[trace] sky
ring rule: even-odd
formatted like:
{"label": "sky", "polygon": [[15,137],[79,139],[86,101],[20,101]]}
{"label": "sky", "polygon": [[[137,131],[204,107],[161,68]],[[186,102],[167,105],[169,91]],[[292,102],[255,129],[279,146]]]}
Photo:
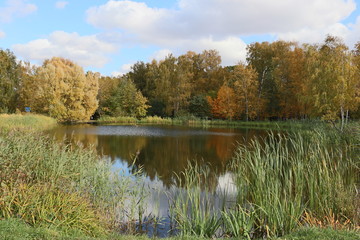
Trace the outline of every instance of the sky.
{"label": "sky", "polygon": [[247,43],[281,40],[294,41],[301,43],[321,43],[328,34],[341,37],[349,47],[353,47],[356,42],[360,41],[360,0],[109,0],[0,0],[0,49],[10,49],[21,60],[29,61],[33,64],[41,65],[44,60],[56,56],[67,58],[82,66],[84,70],[99,72],[103,75],[118,75],[128,72],[133,64],[139,61],[149,62],[153,59],[161,60],[171,53],[176,56],[183,54],[190,50],[199,53],[205,50],[214,49],[219,52],[224,66],[232,65],[245,60]]}

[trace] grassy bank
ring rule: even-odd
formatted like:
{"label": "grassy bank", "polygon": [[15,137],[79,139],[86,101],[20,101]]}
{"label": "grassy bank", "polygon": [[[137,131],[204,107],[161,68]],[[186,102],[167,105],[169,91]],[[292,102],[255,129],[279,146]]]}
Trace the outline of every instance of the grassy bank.
{"label": "grassy bank", "polygon": [[110,124],[108,123],[117,124],[135,124],[170,125],[186,125],[190,126],[211,127],[225,127],[248,128],[271,129],[307,129],[312,128],[323,125],[323,122],[319,121],[311,120],[298,120],[276,121],[241,121],[219,120],[215,119],[213,120],[209,120],[192,117],[163,118],[155,116],[150,116],[143,118],[139,119],[132,117],[115,117],[103,116],[98,120],[93,122],[99,123]]}
{"label": "grassy bank", "polygon": [[0,219],[20,218],[26,223],[33,227],[43,227],[53,229],[59,229],[64,232],[77,232],[89,236],[99,236],[106,235],[114,229],[120,229],[128,227],[127,223],[132,220],[129,212],[137,206],[140,190],[132,178],[114,170],[110,161],[98,157],[95,151],[62,144],[57,144],[50,139],[39,134],[14,130],[4,134],[0,139]]}
{"label": "grassy bank", "polygon": [[[16,219],[9,219],[7,220],[0,220],[0,233],[1,239],[14,240],[36,240],[40,239],[47,240],[76,240],[80,239],[87,240],[98,240],[102,239],[109,240],[145,240],[152,239],[145,236],[122,235],[110,234],[106,236],[96,237],[90,237],[78,232],[66,232],[56,229],[41,227],[32,227],[20,220]],[[274,240],[278,239],[279,240],[327,240],[331,239],[336,240],[358,240],[360,237],[360,233],[353,231],[335,230],[328,228],[320,229],[322,228],[302,228],[292,233],[279,238],[273,238]],[[167,240],[194,239],[207,239],[193,236],[181,236],[177,237],[166,238]],[[237,237],[232,239],[238,239]]]}
{"label": "grassy bank", "polygon": [[28,131],[40,131],[49,129],[57,125],[56,119],[42,115],[30,114],[0,114],[0,130],[5,131],[15,130]]}

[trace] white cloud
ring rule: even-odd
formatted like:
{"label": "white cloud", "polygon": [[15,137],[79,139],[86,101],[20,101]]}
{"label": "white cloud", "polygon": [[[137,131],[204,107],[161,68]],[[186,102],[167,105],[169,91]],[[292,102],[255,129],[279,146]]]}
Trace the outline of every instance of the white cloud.
{"label": "white cloud", "polygon": [[0,32],[0,39],[3,38],[7,37],[6,36],[5,32],[1,31]]}
{"label": "white cloud", "polygon": [[58,56],[70,59],[84,67],[103,67],[109,60],[106,54],[116,53],[117,49],[114,45],[99,40],[96,35],[82,36],[76,33],[68,33],[61,31],[57,31],[50,34],[47,38],[34,40],[24,44],[17,44],[12,46],[12,48],[16,54],[20,56],[26,60],[42,62],[44,60],[56,56]]}
{"label": "white cloud", "polygon": [[59,9],[64,9],[69,2],[65,1],[58,1],[55,3],[55,7]]}
{"label": "white cloud", "polygon": [[179,9],[175,10],[171,9],[161,9],[148,7],[145,3],[141,3],[130,1],[116,1],[110,0],[106,4],[96,7],[90,8],[87,12],[87,18],[88,22],[99,28],[110,29],[122,29],[138,35],[145,38],[147,34],[157,34],[158,37],[167,37],[167,38],[195,36],[217,36],[247,34],[260,34],[272,32],[285,32],[307,27],[323,27],[340,21],[346,17],[354,10],[356,5],[353,0],[275,0],[271,1],[265,0],[196,0],[179,0]]}
{"label": "white cloud", "polygon": [[[246,45],[240,38],[234,37],[229,37],[222,39],[216,40],[211,37],[206,38],[202,38],[198,40],[194,41],[191,40],[185,45],[198,52],[202,52],[204,50],[214,49],[218,50],[220,55],[222,58],[222,65],[233,65],[240,61],[245,61],[246,57]],[[183,51],[186,51],[185,46]]]}
{"label": "white cloud", "polygon": [[162,49],[158,51],[157,51],[150,57],[150,61],[154,59],[160,61],[158,60],[162,60],[165,59],[168,55],[172,54],[172,51],[168,49]]}
{"label": "white cloud", "polygon": [[297,31],[292,32],[282,33],[278,35],[279,39],[283,40],[304,42],[309,43],[317,43],[321,42],[325,39],[326,35],[331,35],[340,37],[344,39],[349,35],[349,29],[344,25],[340,23],[335,23],[335,24],[327,26],[323,28],[304,28]]}
{"label": "white cloud", "polygon": [[25,0],[7,0],[4,7],[0,7],[0,22],[10,22],[12,21],[14,17],[23,17],[32,13],[36,11],[37,10],[37,6],[33,4],[27,3],[29,1]]}
{"label": "white cloud", "polygon": [[114,71],[110,74],[114,77],[119,77],[131,71],[131,67],[135,64],[131,63],[127,63],[129,64],[123,64],[120,69],[119,71]]}
{"label": "white cloud", "polygon": [[147,45],[154,45],[166,50],[155,53],[153,57],[162,56],[166,53],[173,52],[177,54],[182,54],[189,50],[200,51],[207,49],[214,49],[218,50],[223,59],[223,65],[229,65],[245,59],[246,49],[246,44],[241,40],[240,36],[248,36],[252,34],[270,34],[285,39],[311,41],[321,41],[325,35],[329,33],[342,36],[347,35],[348,27],[339,23],[351,14],[356,7],[354,0],[270,0],[178,0],[178,9],[152,8],[143,3],[127,0],[119,1],[111,0],[100,6],[90,8],[87,12],[87,21],[94,26],[109,32],[118,32],[127,37],[129,42]]}

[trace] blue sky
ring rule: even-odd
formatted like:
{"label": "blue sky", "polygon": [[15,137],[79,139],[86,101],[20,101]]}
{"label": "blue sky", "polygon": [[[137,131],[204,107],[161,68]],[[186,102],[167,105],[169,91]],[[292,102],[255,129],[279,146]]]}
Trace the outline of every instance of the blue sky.
{"label": "blue sky", "polygon": [[360,0],[210,0],[109,0],[0,0],[0,48],[12,50],[18,58],[39,65],[46,59],[56,56],[64,57],[72,60],[88,70],[97,71],[104,75],[120,74],[128,71],[131,65],[137,61],[149,62],[153,59],[163,59],[167,54],[172,53],[177,56],[189,50],[200,52],[206,49],[217,49],[222,57],[223,65],[232,65],[246,58],[246,45],[255,41],[271,41],[280,39],[311,43],[321,42],[327,34],[341,36],[349,47],[360,40]]}

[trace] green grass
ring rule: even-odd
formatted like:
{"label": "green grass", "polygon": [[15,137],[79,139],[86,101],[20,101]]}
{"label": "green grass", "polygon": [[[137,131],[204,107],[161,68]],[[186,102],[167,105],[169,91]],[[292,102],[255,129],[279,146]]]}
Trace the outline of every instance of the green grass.
{"label": "green grass", "polygon": [[[32,227],[29,225],[18,219],[10,219],[6,220],[0,220],[0,239],[5,240],[36,240],[40,239],[45,240],[49,239],[50,240],[95,240],[106,239],[119,240],[145,240],[152,239],[145,236],[124,235],[112,234],[104,235],[97,237],[90,237],[85,235],[80,232],[72,231],[74,232],[66,232],[59,229],[40,227]],[[327,228],[323,229],[317,228],[303,228],[280,238],[273,238],[280,240],[356,240],[360,239],[360,233],[353,231],[336,230]],[[163,238],[166,240],[171,240],[186,239],[190,240],[194,239],[207,239],[194,236],[179,236],[177,237]],[[233,238],[237,240],[242,238]]]}
{"label": "green grass", "polygon": [[292,233],[280,238],[276,238],[279,240],[310,240],[314,239],[319,240],[356,240],[360,239],[360,233],[358,232],[352,231],[336,230],[329,228],[325,228],[321,229],[317,228],[302,228],[293,233]]}
{"label": "green grass", "polygon": [[5,131],[15,130],[28,131],[39,131],[46,130],[52,128],[57,125],[57,123],[55,119],[43,115],[29,114],[21,115],[23,114],[0,114],[0,130]]}

